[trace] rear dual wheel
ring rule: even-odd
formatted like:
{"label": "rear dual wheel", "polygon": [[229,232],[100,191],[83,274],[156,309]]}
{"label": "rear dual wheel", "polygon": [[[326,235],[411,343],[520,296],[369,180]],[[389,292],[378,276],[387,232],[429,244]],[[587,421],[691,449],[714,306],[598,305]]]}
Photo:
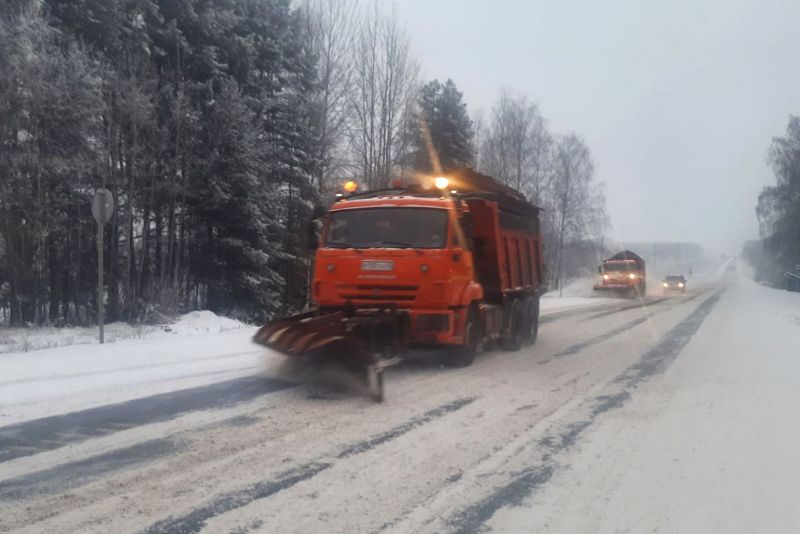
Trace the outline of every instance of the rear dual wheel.
{"label": "rear dual wheel", "polygon": [[506,331],[501,338],[501,345],[504,350],[511,351],[519,351],[523,345],[530,345],[534,344],[538,336],[539,314],[539,300],[538,295],[515,300],[511,307],[511,323]]}
{"label": "rear dual wheel", "polygon": [[538,296],[534,296],[527,299],[526,309],[527,315],[525,319],[525,328],[523,332],[523,341],[527,344],[532,345],[536,342],[538,335],[539,322],[540,304]]}

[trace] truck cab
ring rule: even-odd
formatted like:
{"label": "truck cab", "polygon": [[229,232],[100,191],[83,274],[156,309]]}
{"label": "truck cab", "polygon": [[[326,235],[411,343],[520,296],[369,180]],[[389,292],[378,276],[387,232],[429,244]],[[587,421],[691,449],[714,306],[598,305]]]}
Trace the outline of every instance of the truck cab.
{"label": "truck cab", "polygon": [[604,260],[598,269],[600,280],[593,288],[597,291],[605,291],[625,293],[634,296],[638,294],[642,296],[646,294],[646,272],[644,260],[633,252],[626,250]]}
{"label": "truck cab", "polygon": [[475,280],[473,254],[467,244],[462,222],[469,212],[467,206],[458,207],[454,197],[427,198],[404,194],[345,199],[333,204],[326,217],[320,247],[317,252],[312,289],[313,301],[323,310],[350,307],[394,306],[407,312],[416,343],[459,344],[463,342],[458,326],[466,304],[484,299],[482,287]]}

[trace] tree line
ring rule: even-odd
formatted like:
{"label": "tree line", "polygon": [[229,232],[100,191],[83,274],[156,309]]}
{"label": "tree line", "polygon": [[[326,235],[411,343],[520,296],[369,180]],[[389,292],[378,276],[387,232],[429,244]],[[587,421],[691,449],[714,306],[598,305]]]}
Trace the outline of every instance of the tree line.
{"label": "tree line", "polygon": [[[557,134],[551,131],[537,105],[525,95],[502,90],[488,117],[480,113],[476,120],[475,149],[478,159],[478,167],[490,175],[501,177],[510,185],[526,194],[529,199],[543,209],[541,213],[543,238],[548,277],[553,288],[562,288],[565,280],[586,274],[586,267],[593,268],[605,254],[603,247],[603,235],[608,225],[603,184],[595,178],[594,163],[590,149],[584,140],[575,133]],[[592,258],[592,264],[587,265],[586,258]]]}
{"label": "tree line", "polygon": [[324,203],[344,177],[354,177],[371,189],[385,185],[392,179],[468,165],[507,181],[544,208],[545,244],[554,281],[569,272],[562,253],[572,243],[596,242],[606,221],[601,187],[594,179],[590,150],[577,135],[553,135],[535,105],[524,96],[503,91],[488,119],[472,119],[453,80],[421,82],[419,63],[395,12],[383,3],[347,0],[11,0],[0,5],[0,231],[0,317],[13,324],[88,324],[97,306],[95,227],[90,208],[93,190],[105,186],[115,195],[114,218],[104,228],[105,298],[108,320],[146,321],[192,309],[204,309],[257,321],[300,309],[306,304],[309,260],[304,228],[315,206]]}
{"label": "tree line", "polygon": [[793,272],[799,275],[800,263],[800,116],[790,116],[785,135],[773,137],[767,158],[776,179],[776,184],[764,187],[758,199],[756,210],[760,232],[760,239],[745,243],[742,253],[743,257],[755,268],[755,279],[779,287],[786,286],[786,272]]}

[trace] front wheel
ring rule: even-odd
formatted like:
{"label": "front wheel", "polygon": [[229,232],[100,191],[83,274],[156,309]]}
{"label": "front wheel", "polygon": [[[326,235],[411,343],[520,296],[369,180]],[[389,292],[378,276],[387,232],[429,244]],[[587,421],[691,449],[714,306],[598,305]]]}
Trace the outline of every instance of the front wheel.
{"label": "front wheel", "polygon": [[448,352],[448,364],[454,367],[466,367],[472,364],[479,349],[482,336],[482,331],[479,313],[475,307],[471,306],[468,311],[466,322],[464,328],[463,343],[450,348]]}

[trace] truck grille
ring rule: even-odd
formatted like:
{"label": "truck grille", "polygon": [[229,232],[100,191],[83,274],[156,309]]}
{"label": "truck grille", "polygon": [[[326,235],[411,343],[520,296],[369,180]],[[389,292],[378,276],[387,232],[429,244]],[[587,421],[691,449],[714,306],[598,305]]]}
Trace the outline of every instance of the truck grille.
{"label": "truck grille", "polygon": [[385,301],[410,301],[415,299],[419,286],[393,285],[337,285],[337,291],[340,297],[345,299],[354,300]]}

